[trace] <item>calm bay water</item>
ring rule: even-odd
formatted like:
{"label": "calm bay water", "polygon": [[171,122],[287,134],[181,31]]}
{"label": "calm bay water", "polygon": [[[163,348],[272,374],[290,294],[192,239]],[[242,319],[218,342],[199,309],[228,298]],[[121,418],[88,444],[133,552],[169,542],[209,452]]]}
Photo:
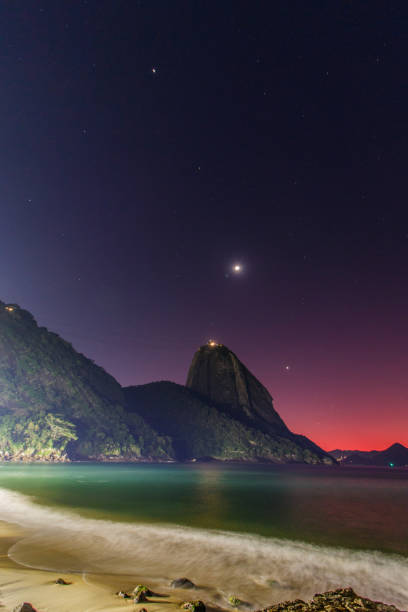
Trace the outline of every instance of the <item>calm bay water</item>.
{"label": "calm bay water", "polygon": [[75,510],[83,516],[121,521],[173,524],[212,529],[220,529],[293,539],[321,544],[388,551],[408,555],[408,470],[303,467],[259,467],[221,466],[213,464],[180,465],[84,464],[26,465],[3,464],[0,469],[0,486],[32,496],[37,503]]}
{"label": "calm bay water", "polygon": [[408,608],[408,470],[333,468],[298,466],[269,467],[207,464],[177,465],[85,464],[33,465],[2,464],[0,468],[0,519],[13,520],[29,528],[31,533],[9,553],[18,561],[39,567],[82,571],[130,573],[137,566],[146,578],[162,584],[181,573],[207,586],[216,600],[223,596],[219,584],[228,584],[228,590],[261,605],[300,595],[306,597],[321,589],[352,584],[365,594]]}

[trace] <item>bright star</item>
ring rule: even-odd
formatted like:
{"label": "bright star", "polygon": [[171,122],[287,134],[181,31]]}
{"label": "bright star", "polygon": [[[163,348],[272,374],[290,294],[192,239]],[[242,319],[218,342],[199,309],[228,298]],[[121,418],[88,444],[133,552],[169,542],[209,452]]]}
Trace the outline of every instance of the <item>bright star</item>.
{"label": "bright star", "polygon": [[233,267],[233,271],[236,273],[240,273],[242,270],[242,266],[239,264],[235,264]]}

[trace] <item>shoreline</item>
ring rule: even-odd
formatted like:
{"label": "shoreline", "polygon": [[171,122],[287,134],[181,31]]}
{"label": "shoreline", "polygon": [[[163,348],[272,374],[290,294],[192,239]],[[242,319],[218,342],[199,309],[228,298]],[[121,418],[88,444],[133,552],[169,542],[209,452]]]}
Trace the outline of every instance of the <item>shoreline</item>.
{"label": "shoreline", "polygon": [[399,472],[408,472],[408,465],[401,466],[397,466],[358,464],[344,464],[340,461],[330,464],[322,463],[290,462],[258,461],[248,461],[228,459],[220,459],[216,458],[208,459],[190,459],[181,461],[173,460],[166,460],[143,458],[137,459],[133,458],[85,459],[58,459],[30,458],[11,458],[7,459],[0,457],[0,465],[11,465],[76,465],[80,464],[89,465],[101,465],[112,464],[133,465],[137,464],[144,465],[161,465],[194,466],[194,465],[251,467],[290,468],[311,468],[320,469],[325,468],[347,470],[353,471],[362,470],[374,471],[375,470],[382,470],[388,473]]}
{"label": "shoreline", "polygon": [[[146,602],[135,604],[132,598],[126,599],[117,596],[118,592],[132,593],[135,586],[146,582],[136,574],[118,574],[83,572],[60,572],[30,567],[15,561],[9,556],[10,549],[21,540],[32,535],[33,530],[0,519],[0,607],[7,612],[13,612],[25,602],[29,602],[37,612],[71,612],[76,609],[80,612],[120,612],[126,609],[151,612],[179,612],[183,601],[204,600],[207,612],[238,612],[236,607],[208,603],[205,591],[199,587],[195,590],[173,589],[170,585],[166,588],[151,581],[147,584],[156,592]],[[351,592],[358,605],[347,609],[360,609],[361,599],[350,589],[344,588],[328,593],[315,595],[311,604],[298,601],[292,603],[298,606],[294,609],[289,602],[273,603],[268,607],[271,611],[298,610],[326,610],[328,603],[332,605],[342,597],[351,597],[347,591]],[[393,612],[398,610],[396,607],[369,600],[374,605],[369,609]],[[57,584],[57,579],[63,579],[67,584]],[[243,606],[243,610],[249,610],[250,606]]]}
{"label": "shoreline", "polygon": [[[82,612],[95,612],[100,611],[119,612],[129,608],[129,601],[115,595],[119,590],[131,592],[140,581],[137,576],[125,575],[96,574],[81,572],[58,572],[34,568],[18,563],[9,557],[8,552],[12,546],[28,535],[31,531],[0,519],[0,607],[7,612],[11,612],[20,604],[29,601],[38,612],[71,612],[75,610]],[[178,591],[171,592],[170,587],[168,596],[158,600],[152,597],[147,604],[143,604],[139,607],[147,606],[149,612],[172,612],[179,609],[179,605],[184,600],[177,596]],[[60,578],[71,584],[65,585],[60,585],[55,582]]]}
{"label": "shoreline", "polygon": [[[38,612],[95,612],[100,611],[117,612],[125,606],[137,612],[176,612],[184,601],[203,600],[208,611],[238,612],[228,601],[231,596],[250,603],[237,609],[243,612],[260,610],[299,598],[308,602],[316,594],[351,587],[363,597],[394,604],[399,609],[408,609],[408,558],[376,551],[323,546],[294,539],[261,536],[253,533],[227,531],[186,525],[127,522],[81,515],[76,510],[38,504],[30,496],[9,489],[1,489],[0,552],[0,607],[11,612],[21,603],[30,602]],[[122,599],[115,595],[120,591],[130,594],[139,583],[164,597],[153,597],[135,607],[132,598]],[[185,576],[197,585],[196,589],[173,589],[170,582]],[[59,577],[72,585],[55,584]]]}

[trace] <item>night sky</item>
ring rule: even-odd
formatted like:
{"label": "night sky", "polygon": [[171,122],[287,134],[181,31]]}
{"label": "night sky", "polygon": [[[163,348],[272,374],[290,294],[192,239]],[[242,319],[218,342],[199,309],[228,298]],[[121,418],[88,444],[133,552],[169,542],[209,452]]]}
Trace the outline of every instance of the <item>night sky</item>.
{"label": "night sky", "polygon": [[408,6],[407,2],[303,1],[135,0],[4,0],[0,5],[0,213],[0,300],[14,302],[31,311],[40,323],[57,332],[126,385],[166,379],[184,383],[193,352],[211,337],[228,346],[271,391],[277,409],[290,428],[311,438],[325,448],[382,448],[397,441],[408,445],[408,314]]}

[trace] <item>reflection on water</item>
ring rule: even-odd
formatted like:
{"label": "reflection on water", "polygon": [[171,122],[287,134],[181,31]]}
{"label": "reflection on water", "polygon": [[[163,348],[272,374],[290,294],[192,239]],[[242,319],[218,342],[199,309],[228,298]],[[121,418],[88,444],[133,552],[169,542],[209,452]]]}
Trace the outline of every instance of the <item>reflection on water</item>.
{"label": "reflection on water", "polygon": [[193,498],[192,503],[196,509],[196,514],[195,519],[202,527],[210,526],[215,522],[219,524],[224,522],[229,511],[228,505],[228,498],[221,483],[222,477],[222,472],[218,470],[210,469],[204,464],[199,464],[195,472],[197,476],[196,482],[193,484],[191,493]]}
{"label": "reflection on water", "polygon": [[3,464],[0,469],[0,486],[34,496],[38,503],[72,509],[86,517],[155,524],[175,524],[203,528],[229,530],[310,542],[324,545],[387,551],[408,555],[408,471],[402,470],[304,467],[300,466],[260,467],[225,466],[216,464],[172,465],[105,465],[81,464],[59,465],[21,465]]}
{"label": "reflection on water", "polygon": [[377,552],[363,552],[318,546],[287,540],[227,532],[172,526],[133,524],[82,518],[75,514],[36,505],[20,494],[0,489],[0,517],[23,524],[32,532],[9,549],[9,555],[17,562],[34,567],[59,571],[75,571],[99,574],[133,575],[161,591],[167,588],[171,579],[185,574],[200,587],[195,596],[204,598],[207,602],[226,603],[228,595],[232,593],[250,602],[254,610],[284,599],[309,598],[316,592],[349,585],[362,595],[392,603],[403,609],[408,607],[408,559]]}
{"label": "reflection on water", "polygon": [[408,608],[408,472],[402,470],[295,467],[244,467],[207,464],[181,465],[23,465],[1,464],[0,469],[0,518],[28,526],[31,534],[13,546],[9,554],[18,562],[36,567],[104,573],[134,574],[162,590],[174,577],[186,575],[203,589],[202,598],[222,604],[232,592],[259,608],[284,599],[307,598],[317,591],[350,585],[363,595],[393,603],[404,610]]}

